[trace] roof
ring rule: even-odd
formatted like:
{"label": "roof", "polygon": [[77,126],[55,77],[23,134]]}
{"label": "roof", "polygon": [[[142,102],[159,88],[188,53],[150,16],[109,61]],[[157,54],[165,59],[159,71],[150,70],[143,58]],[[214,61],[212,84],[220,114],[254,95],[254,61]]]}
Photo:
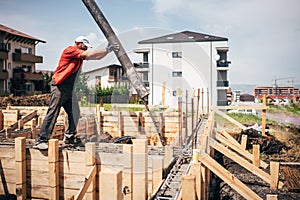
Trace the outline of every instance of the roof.
{"label": "roof", "polygon": [[19,41],[21,41],[25,43],[35,43],[36,41],[39,42],[46,43],[46,42],[42,40],[29,35],[13,29],[8,27],[1,24],[0,25],[0,32],[8,33],[7,34],[4,39],[15,40],[20,37],[24,39]]}
{"label": "roof", "polygon": [[199,42],[218,41],[228,41],[228,38],[216,36],[200,33],[188,31],[183,31],[183,32],[172,34],[166,35],[159,37],[154,38],[152,39],[144,40],[137,42],[140,44],[159,43],[170,43],[189,42]]}
{"label": "roof", "polygon": [[114,64],[113,64],[99,68],[93,69],[89,71],[84,72],[84,74],[87,74],[99,71],[100,70],[102,70],[108,68],[122,68],[122,66],[120,65]]}

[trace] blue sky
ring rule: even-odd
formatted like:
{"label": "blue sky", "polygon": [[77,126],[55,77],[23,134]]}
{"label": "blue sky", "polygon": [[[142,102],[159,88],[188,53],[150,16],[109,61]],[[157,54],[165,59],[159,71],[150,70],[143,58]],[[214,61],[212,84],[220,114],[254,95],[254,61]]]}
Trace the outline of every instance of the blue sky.
{"label": "blue sky", "polygon": [[[299,10],[300,0],[251,0],[247,1],[233,0],[96,0],[99,6],[115,31],[120,37],[121,42],[126,44],[127,40],[133,42],[160,36],[164,33],[173,33],[187,30],[229,38],[229,49],[228,60],[232,61],[228,79],[232,83],[239,83],[265,85],[273,84],[273,78],[296,77],[291,79],[284,79],[277,82],[281,84],[290,84],[293,79],[295,84],[300,84],[300,68],[298,58],[300,43],[300,14]],[[79,35],[84,35],[88,36],[96,48],[104,47],[106,42],[102,33],[81,0],[55,0],[51,1],[31,0],[0,0],[0,23],[7,26],[46,41],[47,44],[37,44],[37,55],[44,56],[44,63],[36,65],[38,69],[55,70],[59,57],[65,47],[73,44],[74,39]],[[135,43],[124,47],[129,51],[135,48]],[[84,66],[84,70],[88,70],[90,65],[95,65],[90,63]],[[139,33],[135,38],[128,39],[128,35],[133,35]],[[106,58],[113,62],[114,58]]]}

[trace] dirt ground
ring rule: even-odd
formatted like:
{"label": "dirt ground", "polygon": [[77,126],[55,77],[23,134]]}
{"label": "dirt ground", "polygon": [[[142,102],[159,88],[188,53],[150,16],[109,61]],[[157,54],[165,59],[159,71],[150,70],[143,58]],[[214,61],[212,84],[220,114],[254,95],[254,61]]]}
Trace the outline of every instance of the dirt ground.
{"label": "dirt ground", "polygon": [[[272,161],[280,162],[279,175],[279,181],[284,182],[284,188],[276,190],[271,190],[269,184],[268,184],[260,178],[242,167],[228,158],[222,156],[221,162],[223,162],[223,166],[263,199],[266,199],[266,194],[277,194],[278,199],[283,200],[300,199],[300,139],[299,128],[281,127],[277,125],[269,125],[269,135],[264,137],[256,131],[251,129],[246,131],[235,132],[231,132],[231,134],[235,134],[235,138],[240,142],[241,134],[248,134],[248,139],[247,148],[251,153],[253,144],[260,144],[261,159],[268,163]],[[225,183],[221,181],[220,184],[220,197],[215,199],[230,200],[239,200],[244,198],[242,197]],[[269,174],[269,166],[265,171]]]}
{"label": "dirt ground", "polygon": [[8,105],[15,106],[48,106],[49,104],[50,94],[44,94],[42,95],[27,96],[13,97],[9,97],[11,96],[5,97],[0,97],[0,108],[4,108],[8,106]]}

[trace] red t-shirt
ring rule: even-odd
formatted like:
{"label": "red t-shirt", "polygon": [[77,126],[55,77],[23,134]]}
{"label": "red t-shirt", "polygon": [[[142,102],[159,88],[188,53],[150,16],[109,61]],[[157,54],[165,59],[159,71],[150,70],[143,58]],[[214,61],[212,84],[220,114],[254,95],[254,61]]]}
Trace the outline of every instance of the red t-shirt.
{"label": "red t-shirt", "polygon": [[70,76],[78,71],[82,65],[84,59],[79,56],[85,51],[80,49],[76,46],[68,46],[63,52],[60,59],[58,66],[55,71],[53,76],[52,79],[55,85],[58,85],[62,83]]}

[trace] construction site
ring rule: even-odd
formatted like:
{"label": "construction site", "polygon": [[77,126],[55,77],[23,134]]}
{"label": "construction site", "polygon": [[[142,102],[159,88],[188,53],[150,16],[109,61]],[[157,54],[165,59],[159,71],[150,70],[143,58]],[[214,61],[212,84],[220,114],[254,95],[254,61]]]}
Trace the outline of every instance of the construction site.
{"label": "construction site", "polygon": [[[187,31],[178,35],[180,40],[186,36],[188,41],[197,37],[202,42],[210,42],[210,52],[212,52],[212,42],[221,42],[214,52],[218,55],[214,72],[207,70],[207,77],[215,77],[208,80],[210,87],[202,87],[202,82],[196,77],[197,86],[193,85],[193,94],[186,88],[172,89],[172,99],[167,101],[166,80],[159,86],[160,90],[151,91],[145,83],[138,74],[121,43],[94,0],[83,0],[84,4],[110,44],[119,44],[120,50],[114,52],[128,80],[137,93],[139,104],[119,103],[111,103],[111,109],[106,109],[102,103],[91,103],[85,106],[80,106],[80,116],[76,130],[82,144],[78,146],[65,144],[63,140],[68,124],[68,113],[62,108],[57,119],[46,151],[33,148],[48,110],[50,94],[17,97],[12,96],[0,97],[0,200],[23,199],[113,200],[237,200],[241,199],[254,200],[281,200],[300,199],[300,139],[299,128],[269,123],[267,122],[268,102],[266,93],[261,95],[262,104],[227,106],[226,88],[229,84],[227,77],[228,64],[227,57],[228,48],[223,46],[228,38],[203,35]],[[227,111],[240,109],[260,111],[259,124],[244,124],[229,116]],[[142,53],[147,63],[150,50],[141,47],[137,52]],[[182,51],[168,53],[175,59],[182,59]],[[182,71],[171,72],[173,78],[182,77]],[[151,43],[153,50],[153,40],[145,40],[140,43],[147,45]],[[176,67],[183,64],[177,60],[172,63]],[[172,41],[178,34],[166,37]],[[212,69],[212,53],[208,59]],[[152,84],[152,90],[158,89]],[[176,41],[174,47],[179,48]]]}

